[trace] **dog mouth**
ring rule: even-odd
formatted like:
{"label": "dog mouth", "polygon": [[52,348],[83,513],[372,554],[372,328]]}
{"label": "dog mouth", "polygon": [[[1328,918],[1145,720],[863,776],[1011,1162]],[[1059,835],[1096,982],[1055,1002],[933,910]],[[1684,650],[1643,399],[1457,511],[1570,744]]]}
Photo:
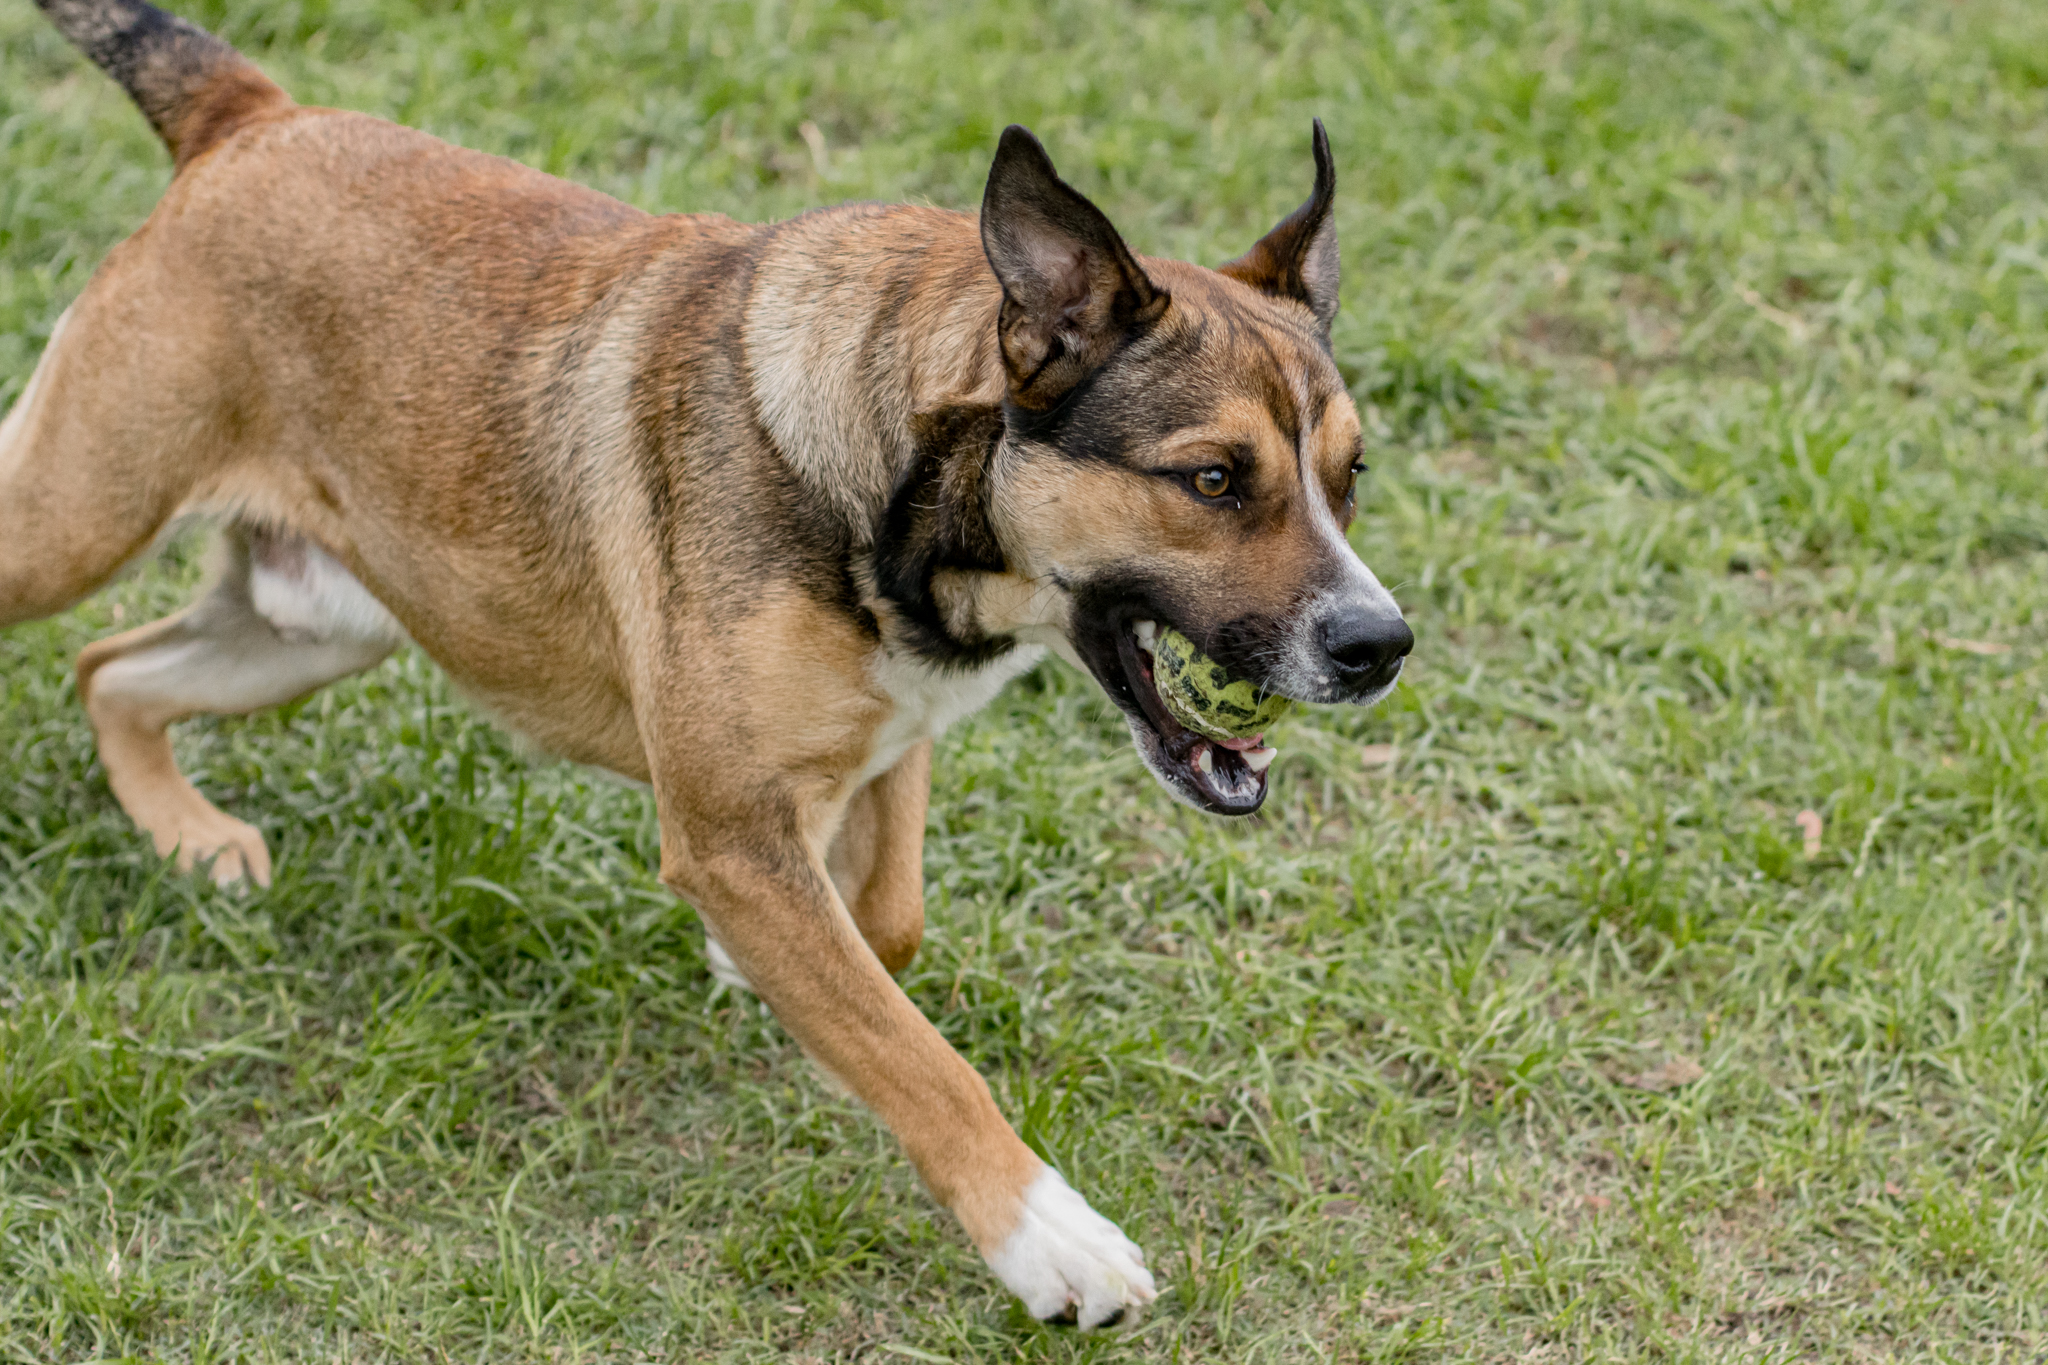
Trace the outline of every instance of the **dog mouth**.
{"label": "dog mouth", "polygon": [[1132,705],[1124,708],[1141,754],[1160,781],[1187,803],[1215,814],[1242,816],[1257,812],[1267,794],[1267,772],[1278,751],[1265,745],[1263,734],[1239,739],[1216,739],[1191,731],[1174,718],[1159,693],[1154,673],[1154,643],[1159,628],[1154,621],[1139,619],[1123,624],[1116,632],[1118,658]]}

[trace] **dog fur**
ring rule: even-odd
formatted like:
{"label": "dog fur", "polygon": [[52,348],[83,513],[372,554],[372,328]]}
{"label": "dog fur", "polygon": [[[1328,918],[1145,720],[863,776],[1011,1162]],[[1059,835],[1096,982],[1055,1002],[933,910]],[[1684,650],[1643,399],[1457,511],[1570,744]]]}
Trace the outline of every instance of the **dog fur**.
{"label": "dog fur", "polygon": [[1137,623],[1169,623],[1239,673],[1298,700],[1368,702],[1386,694],[1412,641],[1395,605],[1346,543],[1361,428],[1328,349],[1338,285],[1331,156],[1317,124],[1315,195],[1243,257],[1218,269],[1137,257],[1019,127],[1003,134],[979,217],[929,208],[849,205],[762,227],[706,215],[650,216],[596,193],[365,115],[300,107],[223,42],[138,0],[39,0],[52,21],[127,88],[174,153],[177,174],[149,221],[110,254],[59,326],[0,434],[0,626],[56,613],[96,589],[183,513],[224,524],[222,572],[193,608],[88,647],[77,674],[114,794],[162,853],[227,881],[271,872],[262,835],[214,807],[177,772],[166,728],[181,717],[275,706],[375,663],[409,638],[489,711],[551,752],[651,784],[660,817],[662,880],[701,912],[723,972],[757,990],[808,1053],[878,1114],[1005,1283],[1039,1316],[1107,1324],[1154,1297],[1141,1252],[1019,1141],[981,1081],[890,979],[915,955],[923,925],[921,858],[933,737],[1050,648],[1093,674],[1125,714],[1145,761],[1178,798],[1228,814],[1257,809],[1269,751],[1209,745],[1162,718]]}

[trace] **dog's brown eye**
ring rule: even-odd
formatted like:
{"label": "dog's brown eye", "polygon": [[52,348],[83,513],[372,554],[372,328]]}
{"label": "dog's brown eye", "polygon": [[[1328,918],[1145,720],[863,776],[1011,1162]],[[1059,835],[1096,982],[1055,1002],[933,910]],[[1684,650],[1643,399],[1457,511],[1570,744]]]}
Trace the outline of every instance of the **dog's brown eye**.
{"label": "dog's brown eye", "polygon": [[1230,488],[1230,472],[1222,467],[1210,467],[1197,472],[1192,479],[1194,489],[1205,497],[1214,498],[1223,496]]}

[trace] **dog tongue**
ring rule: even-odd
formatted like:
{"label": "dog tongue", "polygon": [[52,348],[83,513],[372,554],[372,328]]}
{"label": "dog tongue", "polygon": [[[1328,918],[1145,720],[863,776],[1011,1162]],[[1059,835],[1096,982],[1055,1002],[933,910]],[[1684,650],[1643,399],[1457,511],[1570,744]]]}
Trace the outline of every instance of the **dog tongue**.
{"label": "dog tongue", "polygon": [[1263,734],[1253,736],[1242,738],[1232,738],[1213,741],[1217,746],[1241,752],[1263,747]]}

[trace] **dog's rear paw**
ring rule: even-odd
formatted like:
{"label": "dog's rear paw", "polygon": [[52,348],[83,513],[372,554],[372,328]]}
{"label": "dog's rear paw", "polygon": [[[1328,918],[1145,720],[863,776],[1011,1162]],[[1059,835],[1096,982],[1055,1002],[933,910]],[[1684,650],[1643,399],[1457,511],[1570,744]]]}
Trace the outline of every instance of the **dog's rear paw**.
{"label": "dog's rear paw", "polygon": [[234,888],[248,881],[260,887],[270,886],[272,869],[265,839],[255,828],[209,807],[191,816],[182,825],[152,836],[161,857],[175,854],[178,870],[186,873],[204,864],[212,880],[222,888]]}
{"label": "dog's rear paw", "polygon": [[1021,1220],[999,1248],[985,1257],[992,1269],[1036,1318],[1093,1328],[1111,1326],[1155,1299],[1157,1291],[1140,1248],[1091,1206],[1048,1165],[1025,1191]]}

